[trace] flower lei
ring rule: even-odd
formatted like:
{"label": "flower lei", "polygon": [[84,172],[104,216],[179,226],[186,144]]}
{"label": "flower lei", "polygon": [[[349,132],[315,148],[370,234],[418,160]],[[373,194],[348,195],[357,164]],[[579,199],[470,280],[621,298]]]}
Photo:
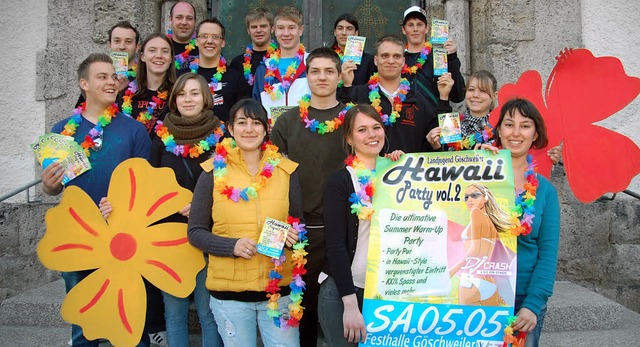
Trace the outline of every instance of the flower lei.
{"label": "flower lei", "polygon": [[[428,56],[432,50],[432,46],[430,42],[426,40],[415,65],[410,67],[405,63],[402,69],[402,74],[408,74],[412,75],[417,73],[418,70],[421,70],[426,61]],[[405,49],[409,48],[407,46]]]}
{"label": "flower lei", "polygon": [[[116,104],[112,104],[104,110],[102,114],[98,118],[96,125],[85,135],[84,140],[80,145],[84,150],[87,157],[90,157],[90,148],[94,148],[94,150],[99,150],[102,145],[102,140],[99,138],[102,136],[104,128],[111,123],[112,118],[117,116],[116,115],[118,108]],[[84,102],[74,110],[72,116],[65,125],[61,134],[64,135],[73,137],[82,121],[82,114],[86,109],[86,102]],[[96,141],[97,138],[100,141]]]}
{"label": "flower lei", "polygon": [[368,83],[370,91],[369,94],[369,99],[371,103],[381,117],[385,125],[392,126],[400,116],[399,112],[402,110],[402,105],[410,88],[410,84],[406,78],[402,78],[400,84],[398,93],[393,99],[390,115],[382,113],[382,108],[380,105],[379,80],[378,74],[376,71],[371,77]]}
{"label": "flower lei", "polygon": [[269,281],[265,289],[268,298],[267,311],[268,316],[272,318],[276,326],[280,328],[293,327],[297,327],[303,315],[304,308],[301,305],[305,283],[301,277],[308,271],[303,267],[306,263],[305,257],[307,253],[304,248],[308,245],[308,240],[306,234],[305,224],[301,224],[299,219],[289,216],[287,221],[298,233],[298,241],[293,246],[292,260],[294,264],[292,271],[292,280],[289,286],[291,288],[290,297],[292,303],[288,305],[289,311],[289,318],[284,318],[279,310],[278,300],[280,297],[279,291],[281,290],[278,285],[282,278],[281,272],[282,265],[286,260],[283,250],[279,258],[272,258],[275,267],[269,272]]}
{"label": "flower lei", "polygon": [[507,324],[504,330],[504,340],[503,347],[508,347],[510,343],[512,347],[524,347],[526,340],[527,332],[518,332],[517,335],[514,335],[514,331],[512,325],[516,323],[517,317],[515,316],[511,316],[507,318]]}
{"label": "flower lei", "polygon": [[311,95],[307,94],[302,96],[301,100],[299,102],[300,113],[300,117],[306,128],[308,128],[311,132],[316,133],[316,132],[320,135],[330,133],[338,129],[344,122],[344,119],[346,112],[355,105],[352,103],[348,103],[344,109],[340,111],[337,117],[336,117],[331,120],[324,121],[322,124],[315,119],[309,119],[308,117],[309,113],[308,109],[310,105],[310,96]]}
{"label": "flower lei", "polygon": [[[175,56],[175,62],[174,62],[176,70],[180,70],[189,57],[191,51],[195,49],[196,45],[196,36],[195,30],[189,42],[185,47],[185,51]],[[194,67],[194,63],[196,72],[197,70],[197,66],[198,62],[196,57],[190,64],[190,68],[195,74]],[[173,36],[172,33],[172,29],[168,29],[167,37],[171,40]]]}
{"label": "flower lei", "polygon": [[524,194],[518,193],[516,197],[515,205],[511,212],[511,224],[510,233],[516,236],[524,235],[523,236],[528,235],[531,231],[534,216],[535,208],[534,204],[536,199],[536,195],[539,184],[535,170],[536,164],[533,160],[533,156],[529,154],[527,157],[528,166],[525,175],[527,181],[524,186]]}
{"label": "flower lei", "polygon": [[[158,105],[164,103],[168,96],[168,91],[158,91],[157,97],[152,97],[152,101],[149,102],[146,110],[139,113],[138,117],[135,119],[146,126],[148,122],[152,121],[154,113]],[[137,92],[137,85],[135,81],[130,82],[127,90],[125,91],[121,108],[122,113],[132,118],[132,103],[134,94]]]}
{"label": "flower lei", "polygon": [[[341,64],[342,63],[344,58],[344,55],[342,51],[338,45],[337,44],[333,46],[334,51],[337,53],[340,59]],[[338,84],[338,88],[342,87],[344,83],[345,82],[341,79]]]}
{"label": "flower lei", "polygon": [[[215,91],[222,78],[223,74],[227,71],[226,59],[221,54],[219,61],[216,73],[211,77],[211,81],[208,84],[211,94],[214,95],[216,94]],[[191,72],[196,73],[196,75],[199,68],[199,57],[195,57],[197,58],[191,62],[190,66]]]}
{"label": "flower lei", "polygon": [[[255,78],[251,71],[252,66],[251,61],[252,55],[254,51],[253,50],[253,44],[249,44],[246,48],[243,56],[244,58],[242,66],[243,66],[243,73],[245,78],[250,86],[253,86]],[[275,46],[275,42],[271,41],[270,46],[273,45]]]}
{"label": "flower lei", "polygon": [[133,64],[131,69],[128,69],[127,72],[127,78],[132,79],[136,77],[137,72],[137,64]]}
{"label": "flower lei", "polygon": [[272,42],[267,51],[264,62],[266,67],[264,87],[265,92],[270,96],[272,100],[275,100],[282,97],[283,92],[286,93],[289,89],[294,80],[294,77],[299,66],[304,59],[305,49],[301,43],[296,54],[296,59],[288,66],[284,76],[282,76],[282,82],[277,88],[272,85],[276,83],[276,73],[280,59],[281,50],[276,47],[275,43]]}
{"label": "flower lei", "polygon": [[355,171],[359,184],[359,189],[349,196],[349,202],[351,202],[351,213],[356,214],[360,220],[370,220],[374,212],[373,208],[371,207],[373,194],[375,193],[375,188],[373,184],[373,177],[375,173],[375,170],[368,170],[360,159],[357,156],[351,155],[345,160],[346,165],[350,167]]}
{"label": "flower lei", "polygon": [[261,150],[266,152],[267,158],[263,164],[259,174],[255,182],[250,186],[241,189],[226,185],[227,165],[227,160],[228,152],[237,146],[232,138],[226,138],[217,144],[215,148],[215,153],[213,161],[214,167],[214,189],[218,191],[229,199],[237,203],[241,200],[246,201],[256,198],[258,191],[268,183],[268,179],[272,176],[274,170],[279,163],[282,156],[278,151],[278,148],[270,142],[263,143]]}
{"label": "flower lei", "polygon": [[[493,132],[493,128],[490,123],[487,123],[482,131],[478,131],[463,137],[463,139],[457,142],[451,143],[448,144],[448,147],[456,151],[468,149],[472,149],[477,143],[485,143],[492,139],[494,135]],[[460,122],[465,118],[464,113],[460,113]]]}
{"label": "flower lei", "polygon": [[155,130],[156,134],[161,140],[165,146],[165,150],[170,153],[172,153],[177,156],[186,158],[188,156],[192,158],[197,158],[202,154],[214,148],[223,136],[224,135],[225,127],[223,123],[204,139],[197,143],[191,144],[177,145],[172,134],[170,134],[168,128],[164,125],[162,121],[158,121]]}

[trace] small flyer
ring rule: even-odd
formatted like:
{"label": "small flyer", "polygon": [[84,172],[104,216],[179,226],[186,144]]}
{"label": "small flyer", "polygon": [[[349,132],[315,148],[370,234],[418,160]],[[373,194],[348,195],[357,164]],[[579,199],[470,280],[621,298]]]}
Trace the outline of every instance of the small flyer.
{"label": "small flyer", "polygon": [[272,126],[274,125],[278,117],[279,117],[284,113],[289,110],[293,108],[295,106],[273,106],[271,107],[270,108],[270,114],[271,116],[270,121]]}
{"label": "small flyer", "polygon": [[112,52],[111,51],[110,56],[113,62],[114,67],[116,71],[116,74],[119,75],[127,76],[128,68],[128,53],[124,52]]}
{"label": "small flyer", "polygon": [[290,226],[288,223],[267,217],[263,226],[257,245],[257,252],[273,258],[277,258],[281,255]]}
{"label": "small flyer", "polygon": [[443,48],[433,48],[434,75],[439,76],[443,75],[443,74],[448,72],[447,51]]}
{"label": "small flyer", "polygon": [[461,129],[460,122],[460,115],[457,113],[446,113],[442,114],[438,114],[438,120],[439,126],[442,130],[440,137],[440,143],[444,144],[461,141],[462,139]]}
{"label": "small flyer", "polygon": [[59,162],[65,170],[65,172],[62,183],[64,185],[81,174],[91,169],[91,165],[82,147],[71,137],[58,134],[49,133],[40,136],[36,142],[31,144],[36,160],[42,165],[43,169],[55,162]]}
{"label": "small flyer", "polygon": [[449,34],[448,21],[444,20],[434,19],[433,18],[431,28],[431,35],[430,42],[433,44],[444,44],[448,39]]}
{"label": "small flyer", "polygon": [[361,62],[365,47],[366,37],[360,36],[348,36],[347,41],[345,47],[345,51],[343,59],[345,61],[350,60],[354,62],[355,64],[359,65]]}

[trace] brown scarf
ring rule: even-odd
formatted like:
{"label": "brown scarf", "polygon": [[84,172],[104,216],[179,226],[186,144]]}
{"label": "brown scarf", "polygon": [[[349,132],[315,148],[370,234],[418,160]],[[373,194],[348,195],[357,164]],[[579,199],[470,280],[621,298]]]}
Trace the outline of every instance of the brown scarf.
{"label": "brown scarf", "polygon": [[198,116],[191,118],[182,117],[175,113],[168,113],[164,120],[164,124],[167,128],[170,134],[174,136],[174,140],[178,145],[193,144],[205,139],[208,136],[217,128],[222,124],[218,117],[214,115],[212,110],[205,110]]}

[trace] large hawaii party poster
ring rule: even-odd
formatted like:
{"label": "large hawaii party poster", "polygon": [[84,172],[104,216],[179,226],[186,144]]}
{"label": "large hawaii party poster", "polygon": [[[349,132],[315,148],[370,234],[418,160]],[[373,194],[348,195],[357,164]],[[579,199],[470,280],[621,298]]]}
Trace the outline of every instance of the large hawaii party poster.
{"label": "large hawaii party poster", "polygon": [[377,163],[373,206],[375,210],[371,225],[363,314],[367,331],[367,339],[361,346],[409,346],[432,347],[503,346],[503,334],[508,318],[513,315],[516,274],[516,238],[509,233],[510,214],[514,201],[514,182],[509,151],[501,151],[497,156],[487,151],[460,151],[439,153],[405,154],[396,163],[381,157]]}

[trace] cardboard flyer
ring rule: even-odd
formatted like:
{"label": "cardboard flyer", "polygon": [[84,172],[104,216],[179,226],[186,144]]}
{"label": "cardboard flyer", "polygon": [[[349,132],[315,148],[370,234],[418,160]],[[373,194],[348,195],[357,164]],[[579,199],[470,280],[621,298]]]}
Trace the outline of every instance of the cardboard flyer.
{"label": "cardboard flyer", "polygon": [[274,107],[270,107],[270,121],[272,126],[274,125],[278,117],[279,117],[287,111],[293,108],[295,106],[272,106]]}
{"label": "cardboard flyer", "polygon": [[81,174],[91,169],[91,165],[82,147],[71,137],[58,134],[49,133],[39,137],[37,141],[31,145],[34,154],[37,161],[42,165],[43,169],[55,162],[59,162],[65,170],[62,184],[64,185]]}
{"label": "cardboard flyer", "polygon": [[114,67],[116,71],[116,74],[119,75],[127,76],[128,68],[128,53],[124,52],[112,52],[111,51],[110,56],[113,62]]}
{"label": "cardboard flyer", "polygon": [[434,19],[433,18],[431,28],[431,35],[430,42],[433,44],[444,44],[448,40],[449,30],[448,25],[448,21],[444,20]]}
{"label": "cardboard flyer", "polygon": [[257,252],[273,258],[277,258],[281,255],[290,226],[285,222],[270,218],[267,217],[263,226],[263,228],[257,244]]}
{"label": "cardboard flyer", "polygon": [[443,75],[443,74],[448,72],[448,68],[447,53],[446,49],[442,48],[433,48],[434,75],[439,76]]}
{"label": "cardboard flyer", "polygon": [[350,60],[359,65],[361,63],[366,41],[366,37],[358,36],[348,36],[347,41],[345,47],[345,51],[343,60],[345,61]]}
{"label": "cardboard flyer", "polygon": [[460,116],[458,113],[446,113],[442,114],[438,114],[438,120],[439,126],[442,130],[440,137],[440,143],[444,144],[461,141],[462,140]]}

